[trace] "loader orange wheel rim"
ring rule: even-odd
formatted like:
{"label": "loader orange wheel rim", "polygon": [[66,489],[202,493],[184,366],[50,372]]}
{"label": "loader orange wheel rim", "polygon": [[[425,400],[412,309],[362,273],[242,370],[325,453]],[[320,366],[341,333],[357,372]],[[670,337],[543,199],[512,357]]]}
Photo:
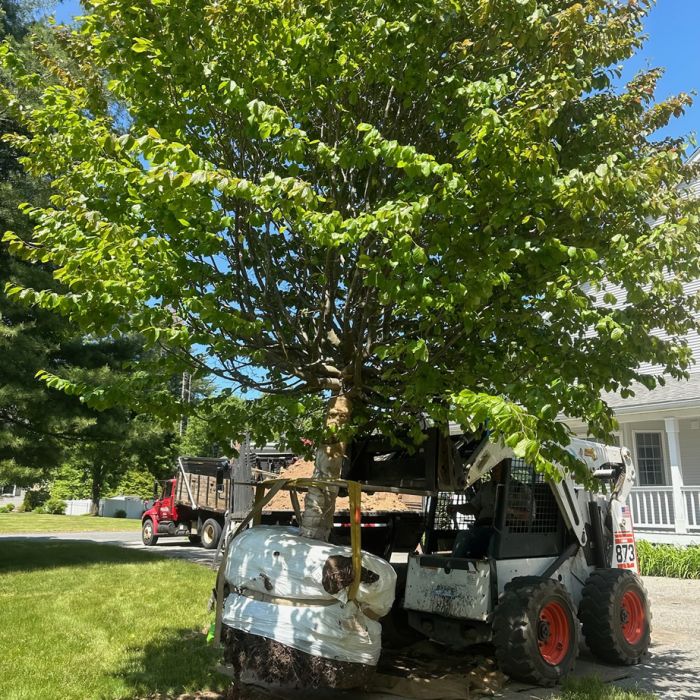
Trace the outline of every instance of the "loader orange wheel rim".
{"label": "loader orange wheel rim", "polygon": [[627,643],[634,645],[640,641],[644,633],[645,619],[645,615],[643,603],[641,597],[637,591],[631,590],[627,590],[623,596],[620,614],[622,631],[623,636]]}
{"label": "loader orange wheel rim", "polygon": [[571,635],[570,622],[563,605],[557,602],[550,602],[541,609],[537,627],[537,634],[539,650],[544,661],[553,666],[559,665],[568,654],[571,642]]}

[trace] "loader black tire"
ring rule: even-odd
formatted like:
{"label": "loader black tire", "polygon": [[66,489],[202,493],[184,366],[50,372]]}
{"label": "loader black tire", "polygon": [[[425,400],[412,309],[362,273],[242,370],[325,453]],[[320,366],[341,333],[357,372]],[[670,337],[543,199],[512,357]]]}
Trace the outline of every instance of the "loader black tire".
{"label": "loader black tire", "polygon": [[202,546],[206,549],[211,550],[217,548],[222,531],[220,524],[212,518],[205,521],[200,532]]}
{"label": "loader black tire", "polygon": [[651,615],[647,592],[640,578],[632,571],[621,569],[601,569],[593,572],[589,577],[583,589],[581,603],[579,609],[579,618],[582,622],[584,638],[591,652],[602,661],[616,665],[634,665],[639,663],[647,653],[650,644],[651,630]]}
{"label": "loader black tire", "polygon": [[515,578],[507,585],[494,614],[493,627],[493,641],[500,668],[507,675],[516,680],[547,686],[556,684],[572,670],[578,653],[580,633],[571,598],[562,584],[555,580],[536,577]]}

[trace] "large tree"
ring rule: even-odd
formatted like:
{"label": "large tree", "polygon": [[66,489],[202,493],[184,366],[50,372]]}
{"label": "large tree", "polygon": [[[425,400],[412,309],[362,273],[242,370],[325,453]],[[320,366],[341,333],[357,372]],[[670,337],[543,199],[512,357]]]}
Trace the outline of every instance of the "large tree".
{"label": "large tree", "polygon": [[[345,441],[353,431],[416,432],[421,415],[443,425],[451,418],[472,430],[488,421],[494,439],[503,439],[521,455],[548,471],[568,435],[557,415],[583,418],[594,434],[606,436],[614,425],[611,411],[599,398],[601,390],[628,390],[636,380],[653,387],[658,378],[640,373],[639,362],[650,362],[676,378],[684,374],[690,358],[681,336],[694,326],[697,301],[684,295],[681,282],[698,275],[698,204],[680,195],[678,188],[692,174],[683,162],[684,143],[652,136],[690,102],[685,95],[653,103],[658,70],[645,71],[618,90],[619,64],[637,50],[648,0],[464,0],[308,2],[304,0],[161,0],[136,4],[122,0],[92,0],[80,27],[61,30],[67,53],[85,69],[85,80],[55,78],[38,109],[28,108],[22,95],[42,82],[9,48],[3,54],[16,82],[3,99],[31,136],[14,138],[32,172],[53,181],[52,205],[28,209],[36,224],[31,243],[6,234],[12,252],[26,259],[51,261],[68,293],[13,287],[10,294],[63,313],[97,335],[136,330],[166,347],[176,366],[205,365],[236,389],[260,391],[267,406],[248,427],[264,432],[289,413],[302,410],[296,398],[320,393],[328,400],[327,427],[316,458],[319,474],[338,474]],[[323,536],[327,496],[307,498],[306,533]],[[606,279],[626,290],[626,305],[594,293]],[[95,99],[97,79],[105,80],[111,99]],[[670,340],[659,340],[654,329],[665,329]]]}

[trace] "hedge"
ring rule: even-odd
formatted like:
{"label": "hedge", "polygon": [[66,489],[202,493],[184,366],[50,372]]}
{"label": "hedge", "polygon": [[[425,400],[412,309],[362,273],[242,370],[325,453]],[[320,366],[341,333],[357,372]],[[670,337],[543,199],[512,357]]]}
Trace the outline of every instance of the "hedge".
{"label": "hedge", "polygon": [[662,544],[652,544],[643,540],[637,540],[637,551],[639,559],[640,574],[650,576],[662,576],[687,579],[700,579],[700,546],[678,546]]}

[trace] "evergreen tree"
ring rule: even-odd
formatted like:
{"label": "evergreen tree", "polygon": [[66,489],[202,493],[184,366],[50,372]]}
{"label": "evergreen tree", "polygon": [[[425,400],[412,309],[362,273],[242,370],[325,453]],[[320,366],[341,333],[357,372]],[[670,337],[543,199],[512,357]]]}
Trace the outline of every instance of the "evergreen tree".
{"label": "evergreen tree", "polygon": [[[31,264],[10,256],[5,245],[0,250],[0,481],[30,485],[62,460],[64,447],[74,440],[82,422],[82,408],[78,400],[48,387],[36,379],[36,373],[43,369],[60,370],[70,359],[78,332],[72,324],[53,313],[23,305],[9,299],[4,290],[7,282],[55,288],[50,269],[46,264]],[[30,232],[29,220],[17,208],[24,202],[38,204],[48,202],[47,186],[25,173],[18,161],[19,152],[0,139],[0,224],[3,230],[16,230],[20,236],[27,237]],[[11,0],[3,0],[0,4],[0,33],[5,37],[21,41],[29,27],[28,17],[34,5]],[[18,132],[19,125],[6,113],[0,113],[0,134]],[[5,85],[9,79],[3,74],[0,78]]]}
{"label": "evergreen tree", "polygon": [[[50,476],[61,465],[67,465],[62,473],[77,475],[86,485],[75,484],[57,489],[62,497],[77,497],[87,490],[97,503],[104,487],[116,487],[120,475],[131,469],[145,473],[150,483],[154,471],[158,475],[174,435],[144,416],[138,417],[124,408],[101,411],[88,407],[78,396],[66,394],[37,379],[37,374],[44,371],[95,385],[105,381],[127,385],[141,356],[142,343],[132,337],[119,340],[98,340],[82,335],[77,326],[55,312],[25,305],[9,298],[5,292],[6,285],[22,285],[60,290],[61,286],[53,277],[54,267],[42,261],[30,263],[9,255],[6,245],[0,247],[0,482],[31,485]],[[14,230],[23,240],[31,236],[30,220],[18,209],[21,204],[46,205],[50,199],[47,182],[28,175],[18,161],[22,153],[0,139],[0,225],[3,231]],[[38,63],[40,56],[25,40],[36,3],[1,0],[0,5],[0,35],[12,42],[17,51]],[[0,135],[22,132],[21,126],[6,112],[0,114]],[[58,66],[63,60],[59,43],[48,41],[41,46]],[[13,84],[8,73],[0,73],[3,88]],[[149,368],[150,378],[158,383],[157,368]]]}

